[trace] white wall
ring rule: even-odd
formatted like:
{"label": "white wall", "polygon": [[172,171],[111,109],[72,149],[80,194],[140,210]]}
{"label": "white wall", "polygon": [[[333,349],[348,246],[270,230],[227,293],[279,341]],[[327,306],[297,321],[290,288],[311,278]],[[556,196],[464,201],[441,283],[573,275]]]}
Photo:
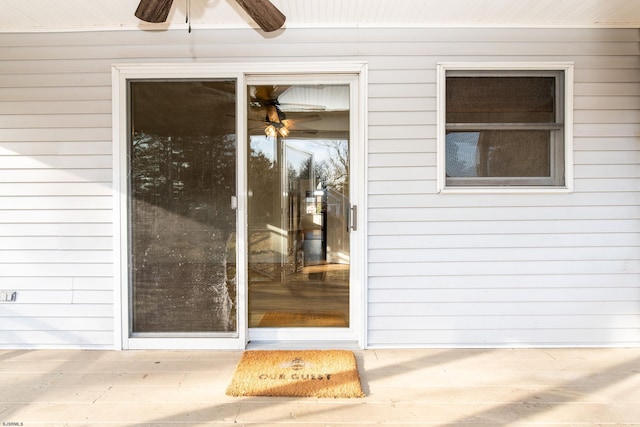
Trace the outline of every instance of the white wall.
{"label": "white wall", "polygon": [[[18,291],[15,303],[0,303],[0,347],[110,347],[114,344],[113,213],[111,194],[111,64],[127,62],[195,62],[363,60],[369,62],[368,279],[369,346],[461,346],[640,345],[640,38],[637,30],[391,29],[321,30],[287,30],[278,37],[265,39],[254,30],[138,32],[0,34],[0,291]],[[574,190],[572,194],[478,195],[436,194],[436,62],[476,61],[571,61],[575,62]]]}
{"label": "white wall", "polygon": [[[548,30],[446,31],[437,35],[430,31],[416,32],[413,43],[393,49],[388,34],[385,51],[399,53],[394,61],[371,58],[369,177],[369,309],[370,345],[486,346],[633,345],[640,343],[639,208],[640,143],[639,136],[640,80],[638,31]],[[436,90],[434,68],[436,61],[575,61],[574,194],[485,195],[436,194],[435,123]]]}

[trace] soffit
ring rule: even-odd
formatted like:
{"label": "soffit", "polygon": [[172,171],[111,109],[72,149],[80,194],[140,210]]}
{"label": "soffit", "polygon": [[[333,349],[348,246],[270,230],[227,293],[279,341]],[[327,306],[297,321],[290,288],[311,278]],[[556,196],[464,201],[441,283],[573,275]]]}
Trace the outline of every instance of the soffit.
{"label": "soffit", "polygon": [[[359,27],[585,27],[634,28],[640,26],[640,0],[271,0],[287,17],[286,28]],[[86,31],[110,29],[147,29],[186,28],[185,19],[188,1],[190,4],[190,18],[193,28],[240,28],[257,27],[233,0],[175,0],[166,25],[152,25],[140,22],[133,14],[140,0],[2,0],[2,12],[0,16],[0,32],[61,31]]]}

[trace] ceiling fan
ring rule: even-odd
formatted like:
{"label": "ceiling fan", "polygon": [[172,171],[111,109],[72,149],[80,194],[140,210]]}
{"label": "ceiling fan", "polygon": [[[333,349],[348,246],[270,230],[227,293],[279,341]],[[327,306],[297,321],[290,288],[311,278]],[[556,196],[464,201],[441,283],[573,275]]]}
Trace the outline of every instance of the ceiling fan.
{"label": "ceiling fan", "polygon": [[[272,32],[282,27],[286,19],[285,15],[281,12],[268,0],[235,0],[259,26],[264,32]],[[141,0],[135,13],[136,17],[146,22],[159,23],[166,21],[173,2],[173,0]]]}
{"label": "ceiling fan", "polygon": [[307,133],[318,133],[312,128],[308,128],[302,124],[308,122],[313,122],[321,120],[321,116],[317,113],[325,110],[325,106],[304,104],[291,104],[287,103],[283,104],[278,99],[292,87],[287,85],[282,86],[262,85],[250,86],[249,90],[251,113],[250,121],[264,128],[265,133],[269,136],[273,136],[277,133],[284,137],[288,136],[291,131]]}

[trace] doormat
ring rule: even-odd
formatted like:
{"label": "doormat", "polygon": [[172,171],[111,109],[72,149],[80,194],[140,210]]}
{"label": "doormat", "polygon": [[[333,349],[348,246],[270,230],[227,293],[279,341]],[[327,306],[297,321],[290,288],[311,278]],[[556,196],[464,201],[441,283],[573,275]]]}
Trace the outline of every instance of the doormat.
{"label": "doormat", "polygon": [[279,312],[266,312],[263,316],[258,325],[260,327],[348,327],[348,322],[343,313],[339,312],[310,313],[300,312]]}
{"label": "doormat", "polygon": [[280,350],[276,351],[257,350],[244,352],[226,392],[230,396],[265,396],[298,397],[337,398],[356,398],[364,396],[361,386],[355,358],[353,352],[342,350]]}

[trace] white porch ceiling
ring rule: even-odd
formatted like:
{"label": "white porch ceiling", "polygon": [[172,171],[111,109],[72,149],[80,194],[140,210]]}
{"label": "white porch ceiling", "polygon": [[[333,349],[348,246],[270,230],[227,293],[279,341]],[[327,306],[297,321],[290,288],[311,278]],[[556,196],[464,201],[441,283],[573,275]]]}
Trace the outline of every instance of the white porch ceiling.
{"label": "white porch ceiling", "polygon": [[[632,28],[640,27],[640,0],[271,0],[287,17],[285,28],[334,27],[534,27],[609,27]],[[63,31],[94,31],[108,29],[148,29],[185,28],[186,3],[190,1],[191,20],[193,28],[238,28],[257,27],[234,0],[174,0],[168,23],[154,25],[141,22],[133,16],[139,0],[2,0],[0,10],[0,32]]]}

